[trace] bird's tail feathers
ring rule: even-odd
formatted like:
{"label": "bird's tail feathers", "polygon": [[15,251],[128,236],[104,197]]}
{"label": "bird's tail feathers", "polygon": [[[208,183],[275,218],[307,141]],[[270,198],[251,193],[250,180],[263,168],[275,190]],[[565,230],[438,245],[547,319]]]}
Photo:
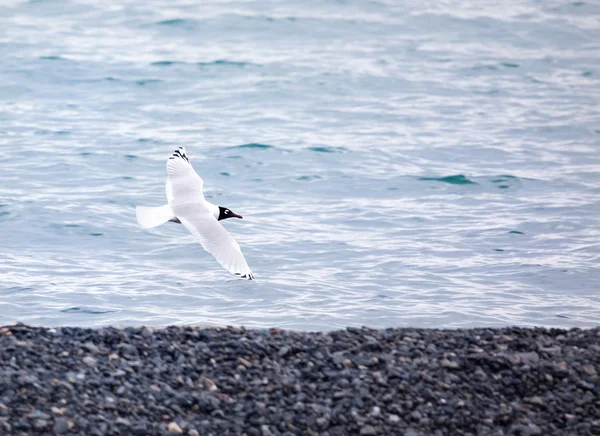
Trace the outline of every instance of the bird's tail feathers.
{"label": "bird's tail feathers", "polygon": [[175,215],[168,204],[158,207],[150,207],[136,206],[136,216],[138,224],[145,229],[156,227],[171,220],[176,219]]}

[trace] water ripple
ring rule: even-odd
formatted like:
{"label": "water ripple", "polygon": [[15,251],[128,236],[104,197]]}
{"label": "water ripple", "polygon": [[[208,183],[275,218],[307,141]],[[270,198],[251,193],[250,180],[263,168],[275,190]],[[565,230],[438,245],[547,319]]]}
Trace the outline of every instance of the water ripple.
{"label": "water ripple", "polygon": [[[522,1],[518,4],[459,2],[322,2],[304,6],[285,1],[270,6],[226,1],[199,5],[185,1],[150,0],[142,5],[128,0],[119,6],[102,3],[13,2],[0,8],[2,59],[0,66],[0,103],[3,109],[0,130],[0,225],[2,229],[0,272],[0,323],[24,322],[44,325],[171,324],[274,326],[312,330],[340,328],[348,325],[453,327],[509,325],[594,326],[600,322],[600,154],[600,108],[596,99],[600,83],[600,7],[592,3]],[[186,146],[194,166],[205,180],[206,197],[245,216],[243,221],[223,223],[239,242],[258,279],[253,283],[233,279],[178,225],[171,223],[146,232],[135,225],[135,205],[164,205],[165,157],[178,145]]]}

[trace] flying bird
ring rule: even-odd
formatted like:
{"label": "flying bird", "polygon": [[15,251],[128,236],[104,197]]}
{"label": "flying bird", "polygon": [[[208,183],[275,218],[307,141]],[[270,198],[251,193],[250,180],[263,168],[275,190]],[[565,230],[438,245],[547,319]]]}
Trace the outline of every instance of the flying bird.
{"label": "flying bird", "polygon": [[168,204],[158,207],[136,206],[136,216],[138,224],[145,229],[156,227],[169,221],[183,224],[192,234],[205,250],[212,254],[223,267],[232,273],[245,279],[253,280],[254,276],[247,263],[237,242],[226,230],[219,221],[230,218],[244,218],[227,208],[214,205],[205,199],[203,193],[203,180],[196,172],[190,163],[184,147],[179,147],[167,161],[166,167],[168,175],[166,183],[166,195]]}

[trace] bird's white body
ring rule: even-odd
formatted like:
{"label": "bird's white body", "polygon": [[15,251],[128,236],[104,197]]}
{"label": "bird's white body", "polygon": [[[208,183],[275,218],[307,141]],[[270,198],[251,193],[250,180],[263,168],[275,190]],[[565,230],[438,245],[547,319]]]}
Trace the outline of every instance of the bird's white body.
{"label": "bird's white body", "polygon": [[158,207],[136,207],[136,215],[139,225],[143,228],[152,228],[170,221],[181,222],[207,251],[211,253],[222,266],[229,271],[243,278],[254,279],[238,244],[219,222],[220,211],[219,207],[207,201],[203,194],[203,180],[194,170],[189,161],[184,148],[180,147],[167,161],[167,168],[168,178],[166,184],[166,193],[168,204]]}

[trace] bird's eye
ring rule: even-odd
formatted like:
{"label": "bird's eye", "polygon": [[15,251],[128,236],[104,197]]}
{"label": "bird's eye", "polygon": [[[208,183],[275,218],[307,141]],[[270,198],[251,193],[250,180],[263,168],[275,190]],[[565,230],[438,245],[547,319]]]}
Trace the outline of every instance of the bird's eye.
{"label": "bird's eye", "polygon": [[231,211],[228,210],[225,210],[224,213],[227,214]]}

